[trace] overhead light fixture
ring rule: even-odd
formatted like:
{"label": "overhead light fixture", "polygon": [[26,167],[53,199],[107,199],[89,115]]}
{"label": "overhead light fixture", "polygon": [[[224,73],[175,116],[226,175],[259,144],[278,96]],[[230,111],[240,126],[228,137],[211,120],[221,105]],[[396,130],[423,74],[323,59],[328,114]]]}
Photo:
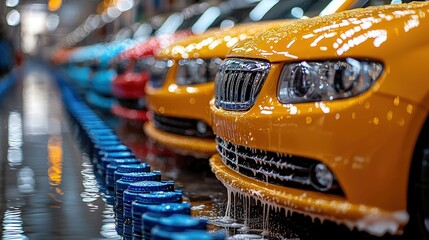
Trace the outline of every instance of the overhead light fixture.
{"label": "overhead light fixture", "polygon": [[122,12],[115,7],[109,7],[107,10],[107,14],[110,18],[115,19],[120,16]]}
{"label": "overhead light fixture", "polygon": [[8,7],[15,7],[19,4],[19,0],[6,0],[5,5]]}
{"label": "overhead light fixture", "polygon": [[[47,15],[46,10],[46,4],[29,4],[22,8],[21,17],[21,44],[23,52],[30,54],[35,54],[38,50],[38,43],[40,35],[46,32],[46,26],[45,24]],[[35,119],[34,123],[37,122]]]}
{"label": "overhead light fixture", "polygon": [[7,14],[6,19],[8,25],[11,26],[15,26],[19,24],[20,22],[20,17],[21,19],[20,13],[16,10],[14,9],[12,10]]}
{"label": "overhead light fixture", "polygon": [[221,11],[219,7],[210,7],[210,8],[206,10],[192,27],[192,32],[198,34],[202,33],[207,30],[212,23],[221,15]]}
{"label": "overhead light fixture", "polygon": [[54,31],[58,26],[60,22],[60,17],[57,15],[52,13],[47,16],[45,24],[48,31]]}
{"label": "overhead light fixture", "polygon": [[101,20],[105,23],[109,23],[113,21],[114,19],[110,17],[107,13],[101,15]]}
{"label": "overhead light fixture", "polygon": [[134,0],[119,0],[116,2],[116,6],[119,11],[124,12],[130,10],[134,5]]}
{"label": "overhead light fixture", "polygon": [[101,23],[101,17],[98,15],[90,15],[87,19],[84,24],[84,27],[92,31],[93,30],[99,27]]}
{"label": "overhead light fixture", "polygon": [[276,5],[279,1],[280,0],[263,0],[255,6],[255,7],[249,14],[250,19],[253,21],[258,21],[262,19],[266,13]]}
{"label": "overhead light fixture", "polygon": [[320,12],[319,16],[323,16],[332,14],[336,12],[346,1],[347,0],[333,0]]}
{"label": "overhead light fixture", "polygon": [[302,8],[298,7],[295,7],[291,9],[291,15],[296,18],[298,19],[303,17],[304,16],[304,12]]}

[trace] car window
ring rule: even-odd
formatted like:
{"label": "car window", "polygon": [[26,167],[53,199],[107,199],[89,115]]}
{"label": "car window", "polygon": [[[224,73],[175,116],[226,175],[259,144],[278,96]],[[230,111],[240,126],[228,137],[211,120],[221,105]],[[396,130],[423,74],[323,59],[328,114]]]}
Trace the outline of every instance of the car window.
{"label": "car window", "polygon": [[363,7],[374,6],[387,5],[393,3],[399,4],[402,3],[408,3],[416,0],[383,0],[367,0]]}
{"label": "car window", "polygon": [[202,14],[197,14],[199,15],[195,15],[183,21],[183,23],[179,26],[178,30],[183,30],[191,28],[194,23],[200,18]]}
{"label": "car window", "polygon": [[283,0],[272,6],[261,19],[264,20],[270,20],[281,19],[300,18],[304,16],[309,17],[313,17],[318,15],[330,2],[329,0]]}
{"label": "car window", "polygon": [[210,26],[211,27],[217,27],[221,25],[223,21],[228,20],[233,22],[234,24],[243,22],[249,15],[256,5],[257,4],[253,4],[244,7],[233,9],[220,15]]}

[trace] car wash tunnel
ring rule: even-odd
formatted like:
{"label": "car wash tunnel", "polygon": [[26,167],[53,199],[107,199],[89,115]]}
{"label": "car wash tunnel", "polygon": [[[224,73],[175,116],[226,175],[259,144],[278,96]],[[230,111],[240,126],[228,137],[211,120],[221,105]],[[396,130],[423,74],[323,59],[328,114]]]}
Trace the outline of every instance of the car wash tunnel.
{"label": "car wash tunnel", "polygon": [[285,239],[296,240],[342,239],[429,240],[429,79],[424,69],[429,69],[429,2],[390,0],[45,0],[5,0],[0,2],[0,230],[2,239],[109,239],[204,240]]}

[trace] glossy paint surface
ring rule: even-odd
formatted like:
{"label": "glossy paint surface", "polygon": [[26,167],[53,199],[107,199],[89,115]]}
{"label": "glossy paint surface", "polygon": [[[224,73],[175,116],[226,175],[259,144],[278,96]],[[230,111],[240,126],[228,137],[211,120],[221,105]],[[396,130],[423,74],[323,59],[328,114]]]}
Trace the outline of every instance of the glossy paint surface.
{"label": "glossy paint surface", "polygon": [[[212,106],[213,129],[217,135],[226,140],[241,145],[253,148],[312,158],[325,163],[334,173],[345,194],[344,199],[307,191],[280,187],[278,192],[262,194],[254,194],[242,184],[241,189],[264,201],[273,202],[290,209],[310,213],[318,212],[324,217],[345,222],[352,220],[354,224],[370,216],[394,221],[395,217],[385,218],[385,213],[406,213],[408,179],[411,160],[415,144],[421,128],[427,116],[429,90],[426,78],[427,61],[424,60],[429,53],[429,36],[427,32],[429,25],[429,3],[412,3],[406,4],[354,10],[325,17],[310,19],[270,30],[250,40],[239,43],[230,53],[229,57],[257,58],[267,60],[273,63],[270,72],[254,105],[249,111],[241,112],[226,111]],[[347,57],[380,61],[384,67],[382,75],[368,91],[356,97],[341,100],[290,104],[281,104],[277,98],[278,81],[283,66],[289,62],[312,60],[342,59]],[[223,167],[218,158],[213,157],[211,164],[218,177],[228,185],[234,185],[234,180],[243,179],[252,184],[252,189],[279,188],[259,181],[254,182]],[[285,197],[284,192],[290,192],[294,198],[302,197],[307,200],[327,201],[325,205],[315,205],[313,209],[306,208],[304,203],[278,202],[276,198],[281,199]],[[355,209],[373,209],[356,215]],[[408,221],[397,221],[398,230]],[[335,208],[344,211],[339,215]]]}

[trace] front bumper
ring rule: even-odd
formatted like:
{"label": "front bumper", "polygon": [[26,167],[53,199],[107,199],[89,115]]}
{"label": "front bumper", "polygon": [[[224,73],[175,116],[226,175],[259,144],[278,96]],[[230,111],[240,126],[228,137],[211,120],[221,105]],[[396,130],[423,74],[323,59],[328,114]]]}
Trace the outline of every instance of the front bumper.
{"label": "front bumper", "polygon": [[224,164],[219,154],[217,154],[210,159],[210,165],[217,178],[233,192],[249,195],[275,208],[284,208],[289,211],[310,215],[313,219],[317,218],[322,221],[326,219],[339,223],[344,224],[351,229],[356,228],[379,236],[384,235],[387,231],[391,234],[401,233],[408,220],[408,215],[406,211],[386,211],[382,209],[359,204],[353,204],[344,199],[332,195],[328,196],[319,193],[311,192],[305,192],[296,189],[277,186],[252,179],[237,173]]}
{"label": "front bumper", "polygon": [[154,127],[152,122],[146,122],[144,126],[144,130],[147,136],[164,145],[173,151],[180,154],[185,155],[191,155],[197,157],[208,157],[216,153],[216,145],[214,139],[208,139],[196,137],[192,137],[175,134],[160,130]]}
{"label": "front bumper", "polygon": [[123,118],[127,120],[133,121],[137,121],[142,122],[147,120],[148,118],[147,113],[148,115],[147,111],[143,110],[138,110],[126,108],[122,106],[119,104],[114,104],[111,110],[113,114],[119,117]]}

